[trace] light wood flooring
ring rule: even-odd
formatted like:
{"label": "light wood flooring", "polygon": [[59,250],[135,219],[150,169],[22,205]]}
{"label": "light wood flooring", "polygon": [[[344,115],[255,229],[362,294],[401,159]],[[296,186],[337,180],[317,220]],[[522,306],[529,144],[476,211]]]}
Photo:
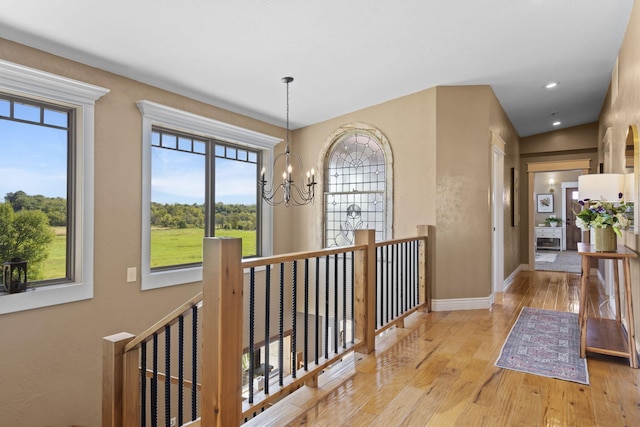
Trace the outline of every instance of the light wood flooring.
{"label": "light wood flooring", "polygon": [[[375,353],[370,355],[356,354],[319,379],[319,388],[304,387],[247,423],[247,426],[547,426],[640,426],[640,370],[631,369],[626,359],[589,354],[588,362],[590,386],[497,368],[493,365],[522,306],[578,312],[579,274],[537,271],[520,273],[509,290],[498,298],[492,310],[418,313],[403,328],[393,329],[377,340]],[[611,318],[606,298],[592,278],[589,310]]]}

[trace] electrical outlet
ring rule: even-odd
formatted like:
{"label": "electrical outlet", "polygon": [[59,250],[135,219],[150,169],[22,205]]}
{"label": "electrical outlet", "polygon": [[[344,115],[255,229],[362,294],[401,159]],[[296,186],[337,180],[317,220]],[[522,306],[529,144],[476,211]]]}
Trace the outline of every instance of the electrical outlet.
{"label": "electrical outlet", "polygon": [[127,282],[135,282],[137,278],[137,271],[136,267],[130,267],[132,268],[127,268]]}
{"label": "electrical outlet", "polygon": [[173,427],[177,426],[177,419],[178,418],[174,417],[170,419],[170,426]]}

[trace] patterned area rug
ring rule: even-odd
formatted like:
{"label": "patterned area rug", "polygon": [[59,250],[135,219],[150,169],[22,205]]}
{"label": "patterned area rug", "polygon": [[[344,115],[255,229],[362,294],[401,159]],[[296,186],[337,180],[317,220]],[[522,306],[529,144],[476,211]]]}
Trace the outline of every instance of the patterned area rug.
{"label": "patterned area rug", "polygon": [[503,368],[585,384],[589,385],[589,380],[586,359],[579,358],[580,330],[578,322],[578,314],[572,313],[546,310],[524,307],[508,336],[500,355],[495,365]]}

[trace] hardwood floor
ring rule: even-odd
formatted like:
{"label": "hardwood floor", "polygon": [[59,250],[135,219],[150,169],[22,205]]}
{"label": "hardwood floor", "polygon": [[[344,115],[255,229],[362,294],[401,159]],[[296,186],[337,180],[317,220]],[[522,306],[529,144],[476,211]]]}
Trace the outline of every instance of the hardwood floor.
{"label": "hardwood floor", "polygon": [[[494,367],[504,341],[523,306],[578,312],[579,275],[563,272],[521,272],[509,290],[499,297],[492,310],[478,310],[417,314],[400,329],[393,329],[377,340],[375,354],[368,355],[356,354],[320,378],[318,389],[303,387],[245,425],[252,426],[552,426],[640,426],[640,370],[629,368],[627,359],[594,355],[588,356],[589,386]],[[605,296],[592,278],[589,311],[612,318]]]}

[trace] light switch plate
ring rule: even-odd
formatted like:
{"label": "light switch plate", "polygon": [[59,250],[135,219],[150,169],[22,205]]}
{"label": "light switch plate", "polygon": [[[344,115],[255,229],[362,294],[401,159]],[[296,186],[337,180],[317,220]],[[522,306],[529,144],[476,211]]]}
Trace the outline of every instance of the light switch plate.
{"label": "light switch plate", "polygon": [[129,267],[131,268],[127,268],[127,282],[135,282],[137,278],[137,271],[136,267]]}

